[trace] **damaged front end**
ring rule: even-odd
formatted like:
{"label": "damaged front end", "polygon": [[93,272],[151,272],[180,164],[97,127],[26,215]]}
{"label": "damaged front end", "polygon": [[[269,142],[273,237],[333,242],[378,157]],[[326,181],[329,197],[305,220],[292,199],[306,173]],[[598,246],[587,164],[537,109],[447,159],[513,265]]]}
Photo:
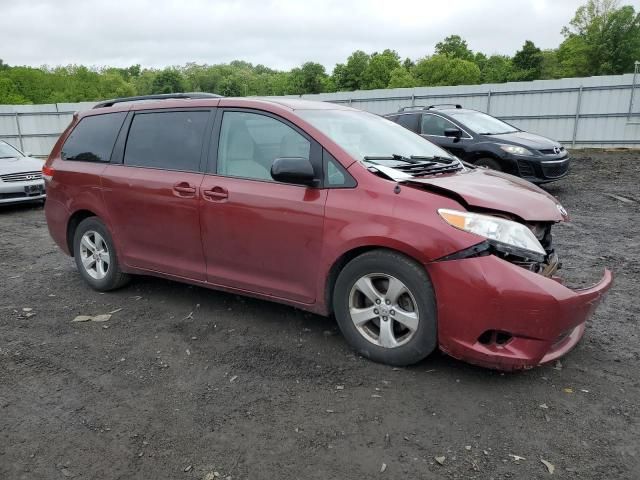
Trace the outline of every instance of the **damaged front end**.
{"label": "damaged front end", "polygon": [[593,287],[575,290],[565,287],[556,274],[561,266],[552,244],[551,228],[554,222],[522,223],[535,237],[545,252],[538,252],[490,239],[432,262],[427,267],[435,288],[438,301],[438,328],[440,349],[456,358],[490,368],[505,370],[527,369],[557,359],[572,349],[582,337],[587,319],[595,309],[612,283],[612,274],[606,269],[602,279]]}
{"label": "damaged front end", "polygon": [[533,233],[544,250],[544,254],[531,251],[488,239],[476,245],[438,259],[438,261],[443,261],[477,257],[488,255],[492,255],[535,273],[548,277],[553,277],[562,265],[552,245],[552,237],[551,230],[553,222],[538,222],[525,224]]}

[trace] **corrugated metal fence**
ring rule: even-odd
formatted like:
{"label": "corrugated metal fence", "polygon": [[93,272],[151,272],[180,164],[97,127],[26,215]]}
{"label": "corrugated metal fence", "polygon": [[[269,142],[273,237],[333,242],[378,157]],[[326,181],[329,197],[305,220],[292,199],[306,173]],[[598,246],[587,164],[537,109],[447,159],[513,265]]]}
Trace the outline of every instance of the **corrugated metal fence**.
{"label": "corrugated metal fence", "polygon": [[[595,147],[640,147],[640,84],[640,73],[610,76],[464,86],[374,90],[311,95],[303,95],[301,98],[339,103],[379,114],[394,112],[401,107],[442,103],[459,103],[466,107],[487,112],[523,129],[559,140],[568,147],[578,148]],[[0,138],[36,156],[47,156],[57,137],[69,122],[74,111],[90,108],[94,103],[86,103],[23,106],[0,106]]]}

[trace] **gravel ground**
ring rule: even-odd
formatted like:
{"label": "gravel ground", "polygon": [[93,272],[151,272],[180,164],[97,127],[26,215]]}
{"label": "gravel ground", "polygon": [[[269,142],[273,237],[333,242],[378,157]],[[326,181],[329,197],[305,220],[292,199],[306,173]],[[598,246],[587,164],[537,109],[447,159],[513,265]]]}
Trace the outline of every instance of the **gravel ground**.
{"label": "gravel ground", "polygon": [[[556,467],[552,478],[591,479],[640,479],[640,397],[638,329],[640,286],[640,155],[632,152],[576,152],[571,176],[547,187],[571,213],[571,222],[556,229],[555,241],[564,264],[563,274],[578,285],[597,281],[605,265],[616,274],[614,287],[589,324],[585,339],[561,363],[511,375],[476,368],[437,353],[412,368],[394,369],[354,356],[338,332],[334,321],[278,305],[153,278],[139,278],[121,291],[101,295],[89,289],[77,274],[72,260],[61,253],[49,237],[41,207],[0,208],[0,479],[155,479],[228,478],[293,478],[538,479],[550,476],[541,458]],[[108,322],[72,323],[76,315],[114,313]],[[607,195],[614,194],[636,200],[626,202]]]}

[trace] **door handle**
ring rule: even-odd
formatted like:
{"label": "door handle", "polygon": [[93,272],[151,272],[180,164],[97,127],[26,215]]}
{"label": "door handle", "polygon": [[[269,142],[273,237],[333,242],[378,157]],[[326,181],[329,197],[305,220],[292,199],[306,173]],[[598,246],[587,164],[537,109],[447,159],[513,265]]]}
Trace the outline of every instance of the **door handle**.
{"label": "door handle", "polygon": [[182,197],[191,197],[195,196],[196,191],[195,187],[186,182],[179,182],[173,185],[173,190],[176,195]]}
{"label": "door handle", "polygon": [[222,187],[216,186],[202,192],[204,198],[210,201],[214,201],[219,202],[225,201],[228,197],[228,191]]}

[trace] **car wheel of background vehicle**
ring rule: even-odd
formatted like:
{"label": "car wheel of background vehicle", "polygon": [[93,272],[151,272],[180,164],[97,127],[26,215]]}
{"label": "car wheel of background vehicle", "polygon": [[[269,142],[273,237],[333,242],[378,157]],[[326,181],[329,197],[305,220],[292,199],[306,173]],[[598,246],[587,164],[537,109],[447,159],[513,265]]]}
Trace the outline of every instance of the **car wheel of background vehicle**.
{"label": "car wheel of background vehicle", "polygon": [[86,282],[93,288],[100,291],[107,291],[119,288],[128,282],[129,275],[122,273],[119,268],[116,252],[111,236],[102,222],[96,217],[90,217],[79,223],[74,234],[74,255],[77,267]]}
{"label": "car wheel of background vehicle", "polygon": [[373,250],[357,257],[348,263],[339,274],[333,293],[334,312],[339,326],[348,343],[360,354],[372,360],[390,365],[403,366],[418,362],[431,353],[437,346],[437,324],[435,298],[432,286],[426,271],[419,264],[403,255],[385,250]]}
{"label": "car wheel of background vehicle", "polygon": [[501,171],[502,171],[502,167],[500,165],[495,159],[486,157],[485,158],[481,158],[474,163],[475,166],[482,166],[487,167],[494,170]]}

